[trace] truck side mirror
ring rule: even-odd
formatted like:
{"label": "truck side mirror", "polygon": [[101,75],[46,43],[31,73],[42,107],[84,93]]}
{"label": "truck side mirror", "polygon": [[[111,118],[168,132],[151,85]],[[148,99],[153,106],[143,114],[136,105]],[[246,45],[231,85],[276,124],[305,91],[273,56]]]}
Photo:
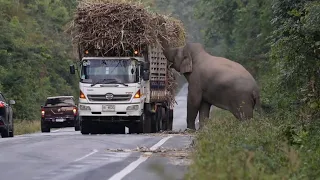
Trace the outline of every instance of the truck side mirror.
{"label": "truck side mirror", "polygon": [[70,65],[70,74],[75,74],[75,66],[74,65]]}
{"label": "truck side mirror", "polygon": [[148,81],[150,78],[150,74],[149,70],[147,70],[143,72],[143,79],[144,81]]}

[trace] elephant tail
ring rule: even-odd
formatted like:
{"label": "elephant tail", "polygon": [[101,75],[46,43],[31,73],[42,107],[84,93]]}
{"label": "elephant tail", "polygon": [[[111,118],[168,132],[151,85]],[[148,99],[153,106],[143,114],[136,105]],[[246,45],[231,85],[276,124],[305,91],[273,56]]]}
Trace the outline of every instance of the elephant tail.
{"label": "elephant tail", "polygon": [[257,110],[260,115],[262,111],[260,97],[260,93],[256,91],[254,91],[253,94],[254,106],[256,110]]}

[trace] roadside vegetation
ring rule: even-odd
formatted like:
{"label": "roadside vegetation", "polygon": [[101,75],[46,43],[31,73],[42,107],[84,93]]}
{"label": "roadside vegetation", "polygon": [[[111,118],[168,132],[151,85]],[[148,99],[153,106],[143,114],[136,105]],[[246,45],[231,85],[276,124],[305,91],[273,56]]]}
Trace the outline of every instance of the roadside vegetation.
{"label": "roadside vegetation", "polygon": [[36,120],[30,121],[32,120],[21,120],[17,121],[16,119],[14,126],[14,130],[15,135],[20,135],[33,133],[38,132],[40,132],[40,121]]}
{"label": "roadside vegetation", "polygon": [[294,117],[290,118],[259,117],[247,122],[240,122],[234,118],[232,114],[226,111],[219,109],[215,109],[213,113],[215,117],[208,121],[205,127],[197,136],[197,140],[195,146],[195,151],[192,156],[193,162],[185,179],[269,179],[317,179],[320,174],[318,168],[320,164],[318,160],[320,158],[319,127],[316,122],[307,128],[297,127]]}
{"label": "roadside vegetation", "polygon": [[72,17],[71,10],[75,5],[75,1],[63,0],[40,0],[30,0],[26,1],[16,0],[0,0],[0,82],[0,91],[3,92],[8,99],[14,99],[17,103],[13,106],[16,119],[36,120],[40,120],[40,106],[44,103],[47,96],[64,95],[73,95],[77,97],[78,94],[76,80],[74,76],[69,75],[69,65],[73,59],[70,38],[63,32],[67,23]]}

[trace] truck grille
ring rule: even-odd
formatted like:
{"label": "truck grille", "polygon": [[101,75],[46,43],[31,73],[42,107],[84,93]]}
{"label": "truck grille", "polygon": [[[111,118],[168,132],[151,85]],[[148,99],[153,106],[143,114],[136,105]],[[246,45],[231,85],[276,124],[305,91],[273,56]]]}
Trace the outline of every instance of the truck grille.
{"label": "truck grille", "polygon": [[113,95],[109,94],[104,94],[106,95],[88,95],[88,99],[91,101],[128,101],[130,100],[132,95],[130,94],[115,94],[117,95],[111,94]]}

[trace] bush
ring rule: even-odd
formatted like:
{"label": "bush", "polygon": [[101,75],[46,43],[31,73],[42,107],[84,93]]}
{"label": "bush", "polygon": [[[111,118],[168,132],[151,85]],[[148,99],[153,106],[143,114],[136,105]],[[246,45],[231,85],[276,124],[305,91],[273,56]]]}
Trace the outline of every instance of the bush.
{"label": "bush", "polygon": [[[185,179],[302,179],[319,177],[320,172],[317,168],[320,164],[317,160],[320,156],[320,143],[319,138],[320,132],[316,130],[315,125],[309,127],[313,128],[296,128],[301,126],[293,125],[295,121],[288,116],[286,119],[266,117],[258,117],[252,120],[245,122],[241,122],[235,119],[231,113],[219,109],[214,111],[214,118],[206,123],[205,128],[198,133],[195,148],[193,155],[193,163],[190,167]],[[319,141],[313,140],[314,137]]]}
{"label": "bush", "polygon": [[34,120],[34,121],[23,120],[18,120],[14,122],[14,134],[17,135],[29,134],[37,132],[39,132],[41,128],[40,129],[41,122],[39,121]]}

